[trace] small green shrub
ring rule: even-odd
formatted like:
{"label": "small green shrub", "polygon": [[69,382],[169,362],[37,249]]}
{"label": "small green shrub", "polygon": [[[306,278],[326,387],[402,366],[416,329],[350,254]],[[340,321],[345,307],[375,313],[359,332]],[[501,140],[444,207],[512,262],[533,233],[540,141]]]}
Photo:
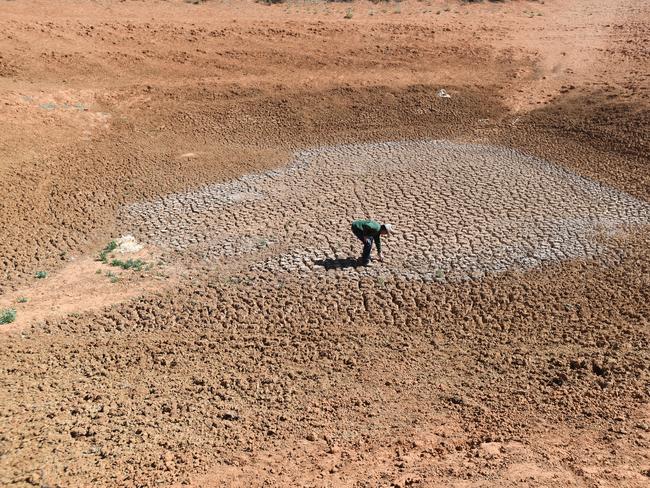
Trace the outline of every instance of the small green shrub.
{"label": "small green shrub", "polygon": [[118,247],[117,243],[113,240],[100,252],[97,261],[99,261],[103,263],[107,263],[108,257],[108,255]]}
{"label": "small green shrub", "polygon": [[348,8],[344,17],[346,19],[351,19],[353,17],[353,13],[351,8]]}
{"label": "small green shrub", "polygon": [[20,297],[16,299],[17,303],[26,303],[28,302],[28,298],[26,297]]}
{"label": "small green shrub", "polygon": [[129,258],[126,262],[118,259],[113,259],[110,263],[111,266],[119,267],[125,270],[132,269],[136,271],[141,271],[146,264],[147,263],[139,259],[134,260]]}
{"label": "small green shrub", "polygon": [[106,275],[109,279],[111,283],[116,283],[118,282],[120,278],[114,273],[109,271],[109,272],[106,273]]}
{"label": "small green shrub", "polygon": [[111,261],[111,265],[119,267],[125,270],[132,269],[136,271],[141,271],[146,264],[147,263],[139,259],[129,259],[125,261],[117,260],[115,259]]}
{"label": "small green shrub", "polygon": [[14,322],[16,318],[17,313],[15,309],[5,309],[0,312],[0,324],[8,324]]}
{"label": "small green shrub", "polygon": [[48,275],[49,274],[45,271],[38,271],[35,273],[35,277],[38,279],[43,279],[47,277]]}

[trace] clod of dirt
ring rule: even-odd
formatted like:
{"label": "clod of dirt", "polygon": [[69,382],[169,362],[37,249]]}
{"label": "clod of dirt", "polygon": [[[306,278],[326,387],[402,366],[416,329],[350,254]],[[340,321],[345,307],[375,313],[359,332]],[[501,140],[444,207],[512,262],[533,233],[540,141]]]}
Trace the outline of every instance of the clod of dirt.
{"label": "clod of dirt", "polygon": [[240,415],[237,412],[233,411],[227,411],[223,413],[222,413],[221,417],[223,420],[232,421],[236,421],[240,419]]}

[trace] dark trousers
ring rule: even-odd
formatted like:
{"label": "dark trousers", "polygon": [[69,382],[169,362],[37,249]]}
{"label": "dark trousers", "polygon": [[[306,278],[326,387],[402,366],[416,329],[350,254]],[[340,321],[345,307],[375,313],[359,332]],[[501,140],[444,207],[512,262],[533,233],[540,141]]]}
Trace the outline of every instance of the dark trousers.
{"label": "dark trousers", "polygon": [[370,261],[370,257],[373,243],[374,239],[372,236],[365,236],[361,230],[354,227],[351,228],[354,234],[363,244],[363,248],[362,261],[364,265],[368,264]]}

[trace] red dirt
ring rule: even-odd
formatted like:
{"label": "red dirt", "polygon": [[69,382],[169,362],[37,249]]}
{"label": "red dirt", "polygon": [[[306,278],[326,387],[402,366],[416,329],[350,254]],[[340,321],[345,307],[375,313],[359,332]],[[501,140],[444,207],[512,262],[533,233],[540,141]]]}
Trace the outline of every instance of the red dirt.
{"label": "red dirt", "polygon": [[[0,484],[11,486],[498,486],[648,486],[650,482],[650,237],[646,227],[615,236],[612,251],[592,259],[559,263],[525,272],[508,272],[459,283],[422,283],[401,279],[348,281],[333,272],[307,279],[246,271],[246,261],[216,271],[201,263],[170,263],[171,279],[132,275],[120,286],[92,274],[98,250],[127,230],[117,218],[121,206],[284,165],[295,150],[326,144],[409,139],[446,139],[514,147],[650,202],[648,48],[650,9],[644,0],[511,1],[474,4],[432,1],[262,4],[238,2],[27,0],[0,3],[0,182],[0,307],[16,307],[21,322],[8,326],[0,344]],[[433,102],[440,87],[452,94],[443,110]],[[33,278],[39,269],[50,272],[45,282]],[[30,297],[30,302],[12,306],[18,296]]]}

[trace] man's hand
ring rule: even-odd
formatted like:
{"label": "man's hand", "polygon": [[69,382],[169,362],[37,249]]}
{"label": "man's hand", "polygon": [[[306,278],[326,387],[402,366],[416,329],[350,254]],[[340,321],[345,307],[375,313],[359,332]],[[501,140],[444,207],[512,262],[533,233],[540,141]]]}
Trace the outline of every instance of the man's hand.
{"label": "man's hand", "polygon": [[384,261],[383,256],[380,254],[378,257],[379,261],[383,263]]}

